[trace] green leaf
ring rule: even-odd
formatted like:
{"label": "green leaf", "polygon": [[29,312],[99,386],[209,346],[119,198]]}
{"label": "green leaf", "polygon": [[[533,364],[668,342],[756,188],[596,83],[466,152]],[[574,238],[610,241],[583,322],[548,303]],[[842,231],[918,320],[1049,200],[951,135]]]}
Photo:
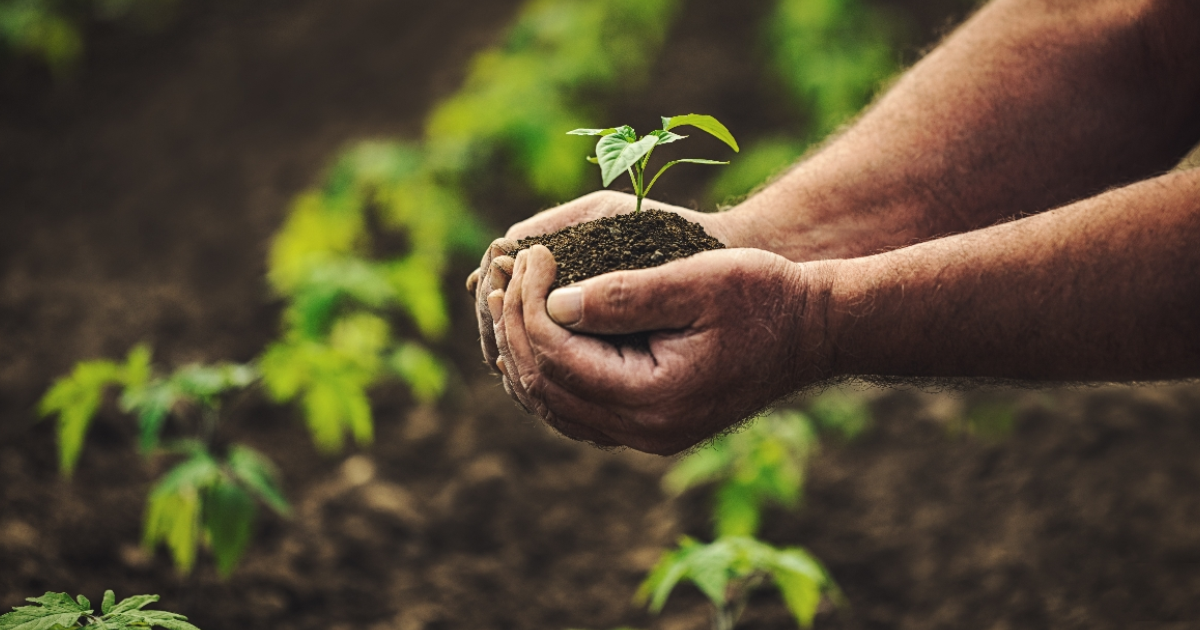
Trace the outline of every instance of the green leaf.
{"label": "green leaf", "polygon": [[617,132],[617,128],[597,129],[580,128],[572,130],[566,133],[569,135],[596,136],[602,136],[612,134]]}
{"label": "green leaf", "polygon": [[217,396],[229,390],[245,387],[257,379],[257,373],[252,367],[245,365],[223,363],[214,365],[193,364],[182,367],[173,374],[170,380],[179,393],[202,404],[211,405]]}
{"label": "green leaf", "polygon": [[664,130],[656,130],[650,133],[659,138],[658,145],[669,144],[688,137]]}
{"label": "green leaf", "polygon": [[220,468],[207,452],[197,451],[191,458],[182,462],[166,474],[152,490],[149,497],[145,519],[143,541],[145,546],[152,547],[160,542],[165,544],[171,552],[177,568],[184,573],[189,572],[194,564],[201,535],[202,493],[221,478]]}
{"label": "green leaf", "polygon": [[662,117],[663,130],[668,131],[679,126],[690,125],[708,133],[728,145],[736,152],[740,151],[737,143],[730,131],[714,117],[708,115],[689,114],[670,117]]}
{"label": "green leaf", "polygon": [[104,391],[108,386],[121,383],[125,375],[124,367],[111,361],[99,360],[78,363],[71,374],[56,381],[40,401],[38,410],[42,416],[58,415],[57,427],[61,474],[69,477],[77,464],[87,430],[103,398]]}
{"label": "green leaf", "polygon": [[183,615],[161,611],[146,611],[140,610],[114,615],[104,621],[118,628],[132,630],[136,628],[161,627],[170,630],[200,630],[195,626],[189,623]]}
{"label": "green leaf", "polygon": [[111,589],[105,591],[102,602],[101,610],[102,614],[109,614],[113,609],[115,602],[115,593]]}
{"label": "green leaf", "polygon": [[282,516],[290,516],[291,509],[280,488],[280,475],[278,470],[268,458],[252,448],[239,444],[231,447],[226,464],[232,475],[260,500],[273,510]]}
{"label": "green leaf", "polygon": [[726,442],[722,440],[712,445],[693,451],[673,465],[663,479],[663,487],[672,494],[677,495],[690,488],[718,479],[731,466],[733,453],[725,446]]}
{"label": "green leaf", "polygon": [[822,591],[821,584],[804,574],[786,571],[777,571],[772,575],[776,585],[779,589],[787,607],[800,626],[806,628],[811,627],[814,618],[820,601]]}
{"label": "green leaf", "polygon": [[253,498],[241,487],[229,479],[220,478],[208,487],[204,495],[203,508],[203,517],[204,525],[216,562],[219,575],[228,578],[243,554],[251,537],[256,510]]}
{"label": "green leaf", "polygon": [[80,607],[84,609],[91,611],[91,604],[89,599],[81,594],[76,596],[76,600]]}
{"label": "green leaf", "polygon": [[0,630],[53,630],[76,627],[80,617],[94,612],[87,606],[82,604],[86,599],[81,597],[81,603],[74,600],[66,593],[47,592],[41,597],[29,598],[25,600],[38,605],[15,607],[13,611],[0,616]]}
{"label": "green leaf", "polygon": [[113,615],[141,609],[150,604],[159,601],[160,597],[157,595],[144,594],[129,597],[122,600],[118,603],[109,611],[104,615],[114,614]]}
{"label": "green leaf", "polygon": [[607,186],[645,156],[659,141],[658,137],[651,135],[636,141],[631,141],[617,134],[602,137],[596,147],[596,155],[601,168],[603,185]]}
{"label": "green leaf", "polygon": [[735,483],[726,483],[717,490],[714,512],[715,529],[718,537],[731,536],[752,536],[757,532],[760,519],[760,499],[754,489]]}
{"label": "green leaf", "polygon": [[162,429],[170,411],[176,403],[179,395],[174,383],[168,379],[162,379],[135,387],[127,387],[121,398],[121,408],[127,412],[136,412],[139,426],[139,446],[143,453],[147,453],[158,445]]}
{"label": "green leaf", "polygon": [[678,549],[664,553],[640,586],[635,596],[635,601],[642,603],[649,602],[649,609],[655,613],[660,612],[676,584],[686,575],[688,568],[686,561],[687,555],[695,544],[689,537],[683,537],[680,541]]}
{"label": "green leaf", "polygon": [[393,354],[389,362],[391,366],[409,385],[415,398],[422,403],[431,403],[440,398],[445,389],[447,378],[447,370],[437,357],[419,344],[412,342],[404,342]]}

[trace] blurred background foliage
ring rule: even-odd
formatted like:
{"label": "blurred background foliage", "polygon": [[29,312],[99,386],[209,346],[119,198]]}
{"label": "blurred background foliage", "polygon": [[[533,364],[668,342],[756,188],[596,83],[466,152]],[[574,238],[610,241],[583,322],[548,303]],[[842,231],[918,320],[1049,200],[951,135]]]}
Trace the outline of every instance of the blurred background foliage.
{"label": "blurred background foliage", "polygon": [[141,27],[151,26],[165,20],[177,0],[0,0],[0,47],[6,54],[30,56],[43,62],[60,78],[72,72],[84,49],[84,32],[87,21],[114,22]]}

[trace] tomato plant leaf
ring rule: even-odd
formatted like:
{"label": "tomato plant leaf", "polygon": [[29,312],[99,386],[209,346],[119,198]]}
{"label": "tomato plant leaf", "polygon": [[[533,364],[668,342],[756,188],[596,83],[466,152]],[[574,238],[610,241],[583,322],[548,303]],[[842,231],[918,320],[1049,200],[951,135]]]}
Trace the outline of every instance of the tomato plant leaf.
{"label": "tomato plant leaf", "polygon": [[105,591],[102,601],[101,610],[102,614],[109,614],[112,610],[115,603],[115,593],[110,589]]}
{"label": "tomato plant leaf", "polygon": [[246,445],[236,444],[231,447],[226,463],[230,473],[256,497],[281,516],[290,516],[291,508],[279,486],[281,476],[273,463],[264,455]]}
{"label": "tomato plant leaf", "polygon": [[664,553],[640,586],[635,596],[635,601],[642,603],[648,602],[649,608],[654,613],[660,612],[677,583],[685,577],[689,567],[685,561],[691,549],[697,545],[692,539],[685,537],[680,540],[678,549],[670,551]]}
{"label": "tomato plant leaf", "polygon": [[256,510],[253,498],[237,483],[220,476],[205,492],[203,504],[203,519],[205,531],[216,561],[218,573],[223,577],[228,577],[243,554],[251,536]]}
{"label": "tomato plant leaf", "polygon": [[206,451],[196,450],[191,457],[177,465],[163,477],[150,493],[145,519],[143,543],[148,548],[162,542],[169,548],[178,570],[186,573],[192,568],[201,536],[202,493],[220,478],[222,472],[214,459]]}
{"label": "tomato plant leaf", "polygon": [[187,622],[185,616],[164,611],[132,609],[125,611],[104,616],[99,621],[114,630],[133,630],[139,628],[160,627],[170,630],[199,630],[197,627]]}
{"label": "tomato plant leaf", "polygon": [[427,404],[436,401],[445,390],[447,378],[447,369],[435,355],[416,342],[403,342],[392,355],[389,364],[409,385],[414,397],[419,401]]}
{"label": "tomato plant leaf", "polygon": [[717,537],[732,536],[752,536],[757,532],[760,519],[760,501],[753,488],[734,482],[721,485],[716,492],[713,519]]}
{"label": "tomato plant leaf", "polygon": [[139,610],[152,603],[159,601],[160,597],[157,595],[150,595],[144,594],[129,597],[122,600],[114,606],[108,611],[103,614],[108,615],[110,614],[115,615],[135,610]]}
{"label": "tomato plant leaf", "polygon": [[638,140],[632,141],[618,133],[602,137],[596,147],[596,156],[601,168],[603,185],[607,186],[645,156],[660,141],[657,136],[650,135]]}
{"label": "tomato plant leaf", "polygon": [[93,613],[88,606],[82,604],[87,601],[84,597],[81,602],[74,600],[66,593],[47,592],[43,596],[27,598],[27,601],[38,605],[14,607],[13,611],[0,616],[0,630],[51,630],[77,627],[79,617]]}
{"label": "tomato plant leaf", "polygon": [[57,380],[38,403],[41,416],[58,415],[57,427],[61,474],[69,477],[77,464],[87,430],[101,403],[107,386],[121,383],[123,371],[119,364],[105,360],[79,362],[70,375]]}
{"label": "tomato plant leaf", "polygon": [[663,130],[667,131],[683,125],[690,125],[708,133],[728,145],[736,152],[740,151],[737,143],[730,131],[714,117],[707,115],[691,114],[668,117],[662,117]]}

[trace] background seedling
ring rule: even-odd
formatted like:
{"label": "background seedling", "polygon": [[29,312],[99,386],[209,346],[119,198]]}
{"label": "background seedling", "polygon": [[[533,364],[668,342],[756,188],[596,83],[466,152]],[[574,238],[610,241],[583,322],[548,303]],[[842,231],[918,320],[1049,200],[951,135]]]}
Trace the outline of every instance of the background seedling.
{"label": "background seedling", "polygon": [[649,182],[645,182],[645,170],[656,146],[672,143],[687,137],[671,132],[673,128],[688,125],[706,132],[728,145],[736,152],[740,150],[735,139],[726,127],[711,115],[688,114],[670,117],[662,117],[662,127],[640,138],[633,128],[627,125],[604,129],[593,129],[583,128],[570,131],[568,135],[601,136],[596,146],[596,156],[587,159],[600,166],[604,186],[608,186],[623,173],[628,173],[637,199],[635,211],[640,211],[643,200],[659,177],[669,168],[680,163],[724,165],[730,162],[690,158],[674,160],[663,165]]}

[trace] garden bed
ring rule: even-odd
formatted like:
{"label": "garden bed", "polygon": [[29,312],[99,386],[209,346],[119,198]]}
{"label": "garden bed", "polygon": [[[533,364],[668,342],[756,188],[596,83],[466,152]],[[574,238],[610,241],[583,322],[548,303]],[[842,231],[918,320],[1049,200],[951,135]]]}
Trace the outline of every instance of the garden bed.
{"label": "garden bed", "polygon": [[[178,577],[165,554],[146,555],[138,545],[145,492],[155,472],[136,455],[133,429],[115,413],[100,414],[73,482],[58,479],[51,424],[33,425],[35,401],[50,381],[81,357],[119,356],[139,340],[150,341],[164,363],[251,358],[277,333],[278,307],[267,298],[263,259],[293,194],[311,184],[340,145],[365,136],[418,134],[430,103],[455,89],[471,53],[495,39],[517,2],[396,4],[377,0],[186,4],[170,31],[156,35],[94,34],[87,63],[73,83],[49,86],[34,69],[9,66],[0,85],[0,212],[0,502],[0,608],[45,591],[161,593],[163,608],[187,614],[200,628],[343,629],[704,627],[705,603],[696,590],[680,589],[657,620],[630,604],[632,593],[657,554],[682,533],[709,534],[703,492],[667,502],[657,484],[670,461],[630,452],[605,453],[555,437],[517,410],[480,365],[470,301],[454,281],[451,354],[461,374],[438,409],[416,409],[400,388],[379,392],[377,444],[347,460],[318,456],[296,414],[251,396],[232,410],[231,434],[281,462],[295,518],[263,517],[243,566],[224,583],[205,559],[193,576]],[[1200,494],[1200,390],[1179,387],[1006,394],[1020,409],[1013,434],[1000,440],[971,436],[958,424],[961,404],[950,396],[891,391],[875,399],[876,427],[853,444],[828,446],[816,460],[801,511],[769,514],[761,537],[775,544],[803,544],[828,565],[852,607],[818,616],[817,628],[1184,628],[1200,616]],[[677,111],[709,111],[749,138],[783,119],[780,108],[746,105],[772,89],[752,83],[754,22],[740,5],[698,1],[668,44],[652,102],[620,101],[612,119],[637,120]],[[528,215],[534,202],[498,184],[483,182],[494,228]],[[791,618],[772,594],[753,599],[744,628],[789,628]],[[691,205],[704,175],[698,168],[662,185],[664,201]]]}

